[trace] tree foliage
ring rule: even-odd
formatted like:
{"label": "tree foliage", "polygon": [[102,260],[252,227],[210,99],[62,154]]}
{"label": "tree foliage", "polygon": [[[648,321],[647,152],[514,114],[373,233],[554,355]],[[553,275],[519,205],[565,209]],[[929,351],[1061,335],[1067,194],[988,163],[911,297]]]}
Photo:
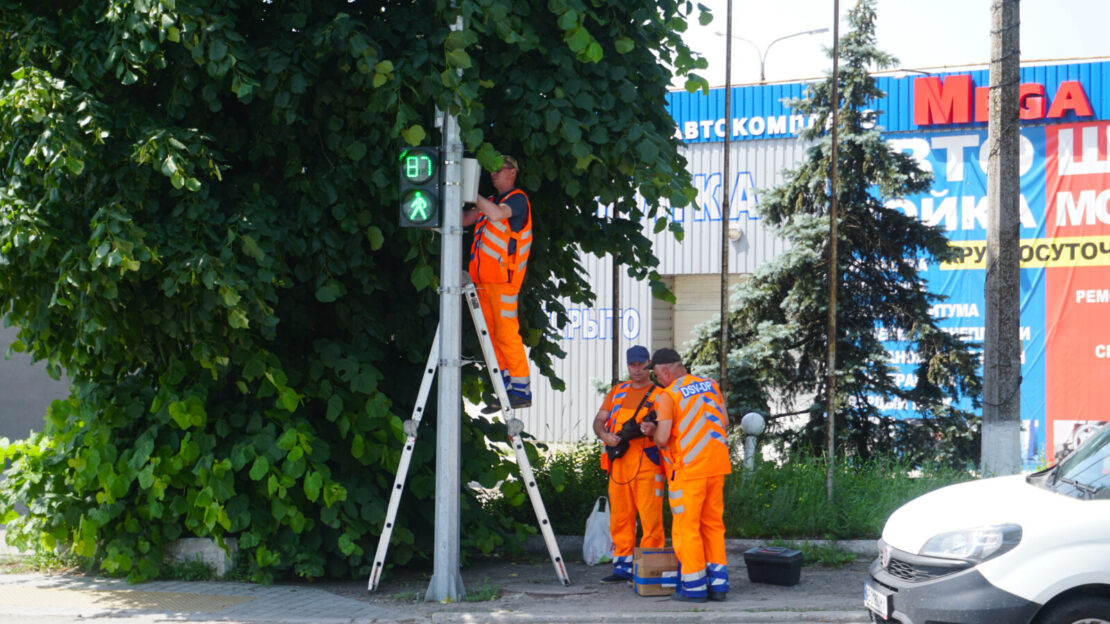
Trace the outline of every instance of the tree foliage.
{"label": "tree foliage", "polygon": [[[866,458],[879,451],[904,453],[909,458],[937,455],[960,462],[974,458],[978,450],[976,420],[957,404],[969,397],[976,406],[981,391],[977,357],[968,350],[973,346],[938,328],[929,309],[941,297],[929,292],[918,272],[919,262],[948,260],[954,256],[941,230],[884,205],[888,200],[929,190],[931,178],[906,154],[893,151],[881,137],[870,108],[882,95],[868,69],[892,67],[895,59],[875,48],[873,1],[861,0],[849,14],[851,30],[840,42],[838,101],[832,102],[832,77],[808,87],[804,98],[790,103],[800,112],[826,121],[837,106],[838,283],[836,352],[837,432],[845,451]],[[740,286],[728,316],[730,411],[770,413],[770,405],[788,406],[772,419],[795,415],[807,417],[800,431],[784,431],[785,440],[806,451],[824,453],[828,398],[829,215],[832,148],[831,125],[817,123],[802,133],[802,139],[813,142],[804,160],[761,203],[761,217],[788,242],[788,249]],[[898,384],[882,341],[884,335],[898,341],[919,357],[915,383],[909,387]],[[709,367],[719,360],[718,328],[707,327],[692,347],[693,362]],[[882,413],[875,401],[907,400],[922,417],[918,422],[897,421]]]}
{"label": "tree foliage", "polygon": [[[694,196],[663,100],[672,77],[704,65],[679,40],[693,6],[677,1],[486,0],[369,2],[206,0],[45,0],[0,6],[0,264],[0,316],[21,329],[13,349],[27,352],[73,382],[70,398],[52,404],[42,433],[3,451],[9,470],[0,494],[0,518],[25,546],[66,547],[109,570],[138,580],[155,573],[165,542],[183,536],[235,537],[252,559],[255,577],[368,574],[404,439],[401,420],[410,414],[438,317],[439,234],[398,227],[396,155],[403,146],[439,143],[436,109],[458,115],[464,147],[490,170],[509,152],[521,162],[519,185],[531,195],[537,235],[521,304],[523,329],[534,363],[550,374],[557,328],[567,321],[557,297],[586,302],[593,298],[574,249],[611,254],[644,278],[656,263],[640,225],[668,202],[682,206]],[[431,550],[435,414],[422,427],[391,547],[390,562],[402,562]],[[514,471],[490,441],[505,440],[504,424],[463,420],[462,482],[502,488],[518,504],[525,499]],[[464,550],[485,552],[514,546],[534,528],[482,517],[474,493],[463,492]],[[483,370],[465,368],[464,393],[478,397]],[[597,217],[598,201],[615,207],[613,218]],[[472,336],[463,349],[479,353]]]}

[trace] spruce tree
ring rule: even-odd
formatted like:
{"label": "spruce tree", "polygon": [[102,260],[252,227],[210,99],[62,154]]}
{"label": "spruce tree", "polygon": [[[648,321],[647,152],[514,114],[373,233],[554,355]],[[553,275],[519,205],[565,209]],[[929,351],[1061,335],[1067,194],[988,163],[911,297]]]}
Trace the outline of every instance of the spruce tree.
{"label": "spruce tree", "polygon": [[[911,458],[931,458],[963,462],[976,456],[978,424],[970,411],[956,407],[967,398],[977,407],[981,384],[974,347],[939,328],[929,309],[943,297],[929,292],[918,270],[920,261],[941,261],[953,257],[943,232],[884,204],[891,199],[928,191],[932,179],[907,154],[896,152],[882,139],[871,105],[884,94],[868,71],[891,68],[897,60],[876,48],[874,0],[860,0],[850,13],[850,33],[841,39],[838,83],[838,178],[836,183],[838,222],[836,409],[838,443],[848,454],[866,458],[878,452],[895,452]],[[789,243],[787,251],[758,269],[734,294],[729,312],[729,408],[734,415],[753,410],[769,415],[773,428],[792,449],[824,452],[829,394],[827,364],[829,285],[831,123],[816,123],[801,134],[801,139],[812,143],[804,160],[768,193],[760,208],[761,218]],[[882,338],[896,337],[919,356],[916,382],[910,387],[898,385]],[[796,112],[831,121],[833,76],[808,87],[802,99],[789,102]],[[719,361],[718,329],[706,326],[691,348],[688,360],[707,371]],[[903,422],[884,414],[875,401],[907,400],[921,418]]]}

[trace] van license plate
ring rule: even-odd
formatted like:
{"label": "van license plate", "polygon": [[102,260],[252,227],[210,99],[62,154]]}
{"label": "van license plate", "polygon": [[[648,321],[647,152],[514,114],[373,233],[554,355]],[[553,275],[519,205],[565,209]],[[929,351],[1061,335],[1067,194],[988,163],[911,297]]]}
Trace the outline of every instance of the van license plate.
{"label": "van license plate", "polygon": [[866,607],[884,620],[890,618],[891,608],[891,596],[890,592],[874,586],[872,584],[865,582],[864,591],[864,603]]}

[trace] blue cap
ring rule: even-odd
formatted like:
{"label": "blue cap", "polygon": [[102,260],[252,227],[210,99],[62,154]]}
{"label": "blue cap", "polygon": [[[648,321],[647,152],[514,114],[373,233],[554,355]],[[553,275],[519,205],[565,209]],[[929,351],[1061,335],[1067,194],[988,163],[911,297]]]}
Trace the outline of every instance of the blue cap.
{"label": "blue cap", "polygon": [[626,351],[626,363],[641,362],[646,362],[650,360],[650,354],[647,348],[637,345],[630,348]]}

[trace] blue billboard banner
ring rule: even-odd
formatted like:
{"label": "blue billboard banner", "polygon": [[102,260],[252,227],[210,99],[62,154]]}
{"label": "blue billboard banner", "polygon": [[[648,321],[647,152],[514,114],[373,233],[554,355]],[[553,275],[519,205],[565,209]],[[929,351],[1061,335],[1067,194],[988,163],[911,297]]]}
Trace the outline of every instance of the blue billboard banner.
{"label": "blue billboard banner", "polygon": [[[872,106],[879,112],[877,123],[886,133],[985,127],[989,78],[988,69],[963,72],[878,76],[878,87],[888,94]],[[1110,118],[1110,61],[1022,67],[1020,93],[1023,123],[1051,123]],[[732,87],[732,140],[741,141],[796,137],[801,129],[816,122],[815,117],[799,115],[784,103],[803,96],[807,83],[770,84]],[[669,110],[676,123],[676,137],[688,144],[723,141],[725,131],[724,88],[717,88],[708,93],[675,91],[668,95]]]}
{"label": "blue billboard banner", "polygon": [[[1074,447],[1094,423],[1110,419],[1099,407],[1110,402],[1110,331],[1104,319],[1110,317],[1110,123],[1101,120],[1110,119],[1110,61],[1022,67],[1019,93],[1022,124],[1020,166],[1020,293],[1022,451],[1026,469],[1041,465]],[[930,290],[943,298],[930,311],[942,328],[980,346],[985,336],[985,264],[987,211],[987,163],[988,71],[984,70],[879,78],[879,87],[889,95],[874,104],[878,124],[892,148],[909,154],[935,178],[930,192],[890,200],[887,205],[942,229],[960,253],[959,260],[944,265],[922,258],[919,269]],[[747,141],[794,137],[817,119],[796,115],[783,101],[804,95],[804,83],[735,87],[732,99],[733,141]],[[672,92],[670,101],[677,137],[689,144],[723,141],[725,129],[722,88],[707,95]],[[916,381],[917,356],[901,336],[883,335],[898,383],[910,388]],[[914,405],[876,401],[883,413],[898,418],[917,417]],[[758,194],[753,193],[752,214],[758,214]]]}
{"label": "blue billboard banner", "polygon": [[[962,254],[959,262],[944,264],[922,260],[918,268],[930,291],[943,297],[930,311],[942,329],[981,347],[985,333],[985,261],[987,205],[987,131],[973,131],[901,135],[887,140],[893,148],[910,154],[935,177],[930,192],[889,201],[886,205],[942,229]],[[1024,423],[1034,436],[1023,441],[1023,461],[1036,462],[1044,453],[1045,375],[1045,267],[1025,266],[1020,271],[1022,367],[1021,406],[1024,421],[1038,420],[1040,424]],[[1046,239],[1045,190],[1045,129],[1035,127],[1022,129],[1021,165],[1020,235],[1023,242]],[[916,383],[917,354],[895,336],[886,336],[888,353],[899,384],[909,388]],[[877,403],[884,413],[901,419],[917,416],[914,405],[902,402]]]}

